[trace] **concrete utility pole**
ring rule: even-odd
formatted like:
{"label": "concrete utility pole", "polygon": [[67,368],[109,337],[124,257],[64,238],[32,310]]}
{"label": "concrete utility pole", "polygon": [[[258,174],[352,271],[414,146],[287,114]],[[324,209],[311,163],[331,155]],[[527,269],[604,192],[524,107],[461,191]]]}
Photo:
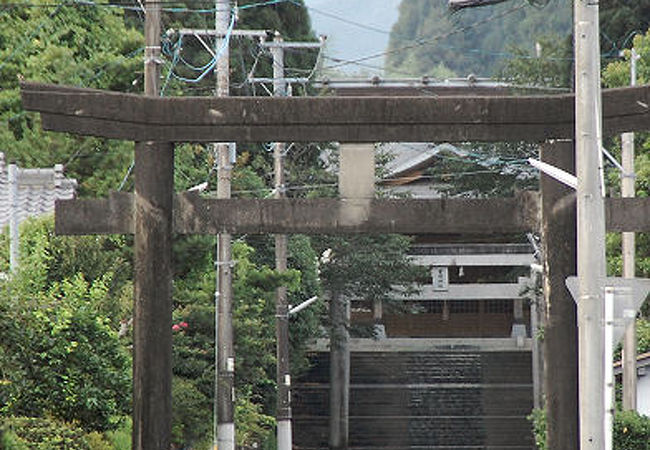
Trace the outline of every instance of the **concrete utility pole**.
{"label": "concrete utility pole", "polygon": [[577,209],[577,268],[579,288],[578,310],[580,450],[603,450],[605,443],[605,429],[604,331],[604,307],[603,284],[606,276],[605,255],[605,223],[603,189],[601,175],[601,100],[600,77],[599,12],[598,3],[591,0],[576,0],[574,4],[574,30],[576,102],[576,122],[575,137],[576,141]]}
{"label": "concrete utility pole", "polygon": [[[235,397],[234,374],[235,367],[234,336],[232,320],[232,260],[231,235],[224,233],[217,236],[217,267],[218,291],[215,296],[217,301],[216,336],[215,344],[217,353],[216,382],[215,386],[216,406],[217,440],[214,447],[222,450],[235,450],[234,405]],[[216,93],[219,98],[229,96],[229,46],[227,33],[231,19],[231,8],[228,0],[217,0],[215,21],[216,39],[216,48],[220,52],[216,67]],[[218,173],[217,198],[224,199],[231,197],[231,177],[232,163],[229,143],[217,143],[215,147],[218,160]]]}
{"label": "concrete utility pole", "polygon": [[[277,404],[276,409],[278,450],[290,450],[292,446],[291,411],[291,391],[289,329],[289,308],[286,287],[282,286],[276,290],[276,329],[277,351]],[[285,42],[277,31],[272,42],[261,44],[270,49],[273,60],[273,88],[274,96],[288,96],[288,83],[295,80],[285,78],[284,49],[289,48],[320,48],[323,44],[323,38],[319,43],[309,42]],[[286,144],[277,141],[274,146],[274,196],[278,199],[285,198],[284,160],[286,151]],[[275,235],[276,270],[282,272],[287,270],[287,234]],[[265,82],[270,80],[259,78],[251,78],[251,82]],[[309,82],[306,78],[303,82]]]}
{"label": "concrete utility pole", "polygon": [[[287,300],[287,290],[285,286],[279,286],[276,291],[276,306],[277,392],[276,414],[277,426],[277,450],[291,450],[292,446],[291,405],[291,386],[289,344],[289,306]],[[271,50],[273,61],[273,88],[274,96],[287,96],[287,86],[284,77],[284,49],[281,45],[283,41],[279,33],[276,33]],[[276,142],[274,148],[274,197],[279,199],[285,197],[284,160],[286,148],[284,143]],[[283,272],[287,270],[287,246],[288,238],[286,234],[277,234],[275,238],[276,271]]]}
{"label": "concrete utility pole", "polygon": [[[637,339],[635,321],[626,328],[623,343],[623,362],[622,366],[623,378],[623,410],[636,410],[637,385],[636,360]],[[623,170],[621,188],[622,197],[635,197],[634,138],[634,132],[622,134],[622,162]],[[635,232],[623,232],[622,237],[622,250],[623,278],[635,278]],[[636,86],[636,63],[638,56],[634,48],[632,48],[630,60],[631,68],[631,86]]]}
{"label": "concrete utility pole", "polygon": [[[133,379],[133,425],[132,446],[134,450],[168,450],[171,443],[172,318],[172,271],[171,267],[173,176],[173,144],[166,142],[148,142],[136,142],[135,153],[135,227],[134,346]],[[158,96],[159,87],[160,45],[160,1],[147,0],[145,6],[145,36],[144,87],[146,96]]]}

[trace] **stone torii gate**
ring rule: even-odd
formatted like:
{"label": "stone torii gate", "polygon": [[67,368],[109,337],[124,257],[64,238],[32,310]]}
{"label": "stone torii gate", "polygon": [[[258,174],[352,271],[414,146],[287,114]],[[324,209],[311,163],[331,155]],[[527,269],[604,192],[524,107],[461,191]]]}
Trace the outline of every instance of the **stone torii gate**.
{"label": "stone torii gate", "polygon": [[[408,97],[229,98],[157,98],[87,89],[22,82],[23,107],[27,110],[41,112],[43,129],[141,142],[298,141],[380,142],[385,141],[523,141],[542,142],[557,139],[572,139],[574,132],[574,95],[535,97]],[[540,202],[537,195],[528,193],[511,199],[370,200],[362,218],[346,216],[346,199],[275,199],[271,200],[237,199],[208,200],[189,194],[178,194],[174,200],[172,233],[326,233],[481,234],[514,233],[539,229]],[[58,203],[56,213],[56,232],[62,234],[135,233],[147,233],[134,221],[135,199],[134,194],[120,193],[106,199],[78,200]],[[607,135],[650,129],[650,87],[603,90],[603,130]],[[148,442],[169,442],[169,437],[153,436],[153,433],[170,433],[163,427],[171,414],[168,404],[161,401],[162,409],[141,406],[153,401],[151,392],[168,393],[145,388],[134,378],[134,410],[140,410],[139,422],[134,420],[134,432],[143,436],[141,448],[165,448]],[[607,199],[607,226],[610,231],[650,231],[650,200],[636,199]],[[148,327],[146,317],[171,318],[170,302],[165,299],[148,299],[142,320],[134,327]],[[135,360],[149,386],[168,386],[172,371],[147,366]],[[145,353],[158,337],[155,333],[145,333],[146,339],[135,343],[135,352]],[[160,214],[171,214],[166,205],[159,205]],[[560,145],[558,151],[572,152],[572,146]],[[155,176],[139,182],[156,183]],[[167,167],[155,170],[173,170]]]}

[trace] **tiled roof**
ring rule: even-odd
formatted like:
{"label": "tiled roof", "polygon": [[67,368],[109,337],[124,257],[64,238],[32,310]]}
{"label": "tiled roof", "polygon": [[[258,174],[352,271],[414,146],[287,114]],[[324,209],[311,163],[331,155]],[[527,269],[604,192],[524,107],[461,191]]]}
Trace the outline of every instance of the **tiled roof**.
{"label": "tiled roof", "polygon": [[394,158],[386,164],[386,168],[390,177],[400,177],[410,172],[431,166],[435,157],[444,152],[450,153],[461,157],[466,156],[466,152],[448,143],[439,144],[423,143],[386,143],[381,145],[382,149],[391,155]]}
{"label": "tiled roof", "polygon": [[[58,199],[69,199],[74,198],[77,185],[76,180],[63,177],[63,165],[57,165],[53,168],[39,169],[17,169],[17,203],[18,221],[21,222],[30,217],[34,217],[49,213],[54,210],[54,202]],[[11,209],[9,175],[9,167],[6,163],[4,153],[0,152],[0,230],[9,224]]]}

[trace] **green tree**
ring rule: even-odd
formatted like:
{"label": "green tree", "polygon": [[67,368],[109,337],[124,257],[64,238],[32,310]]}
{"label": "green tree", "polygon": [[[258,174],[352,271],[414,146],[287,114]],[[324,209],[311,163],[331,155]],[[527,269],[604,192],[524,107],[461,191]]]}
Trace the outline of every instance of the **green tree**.
{"label": "green tree", "polygon": [[[635,133],[635,148],[636,197],[650,197],[650,135],[646,133]],[[603,71],[603,80],[605,85],[609,87],[627,86],[630,82],[630,64],[631,52],[627,49],[623,59],[609,64]],[[634,37],[633,45],[639,56],[637,67],[638,84],[647,83],[650,78],[650,30],[643,34],[638,34]],[[650,236],[646,233],[638,233],[636,239],[636,257],[637,275],[643,277],[650,277]],[[615,274],[620,274],[622,269],[621,248],[621,234],[609,234],[607,243],[609,272]],[[608,182],[614,195],[620,195],[620,172],[615,169],[611,169],[608,174]],[[609,149],[620,161],[620,139],[616,138],[609,142]],[[648,309],[650,305],[646,305],[643,311],[646,316],[650,313]]]}
{"label": "green tree", "polygon": [[481,198],[482,197],[510,197],[515,195],[517,191],[535,189],[537,185],[537,173],[527,164],[527,158],[536,156],[538,151],[537,146],[533,144],[523,142],[507,142],[503,143],[484,143],[460,144],[448,150],[444,150],[437,155],[434,163],[424,171],[424,175],[431,178],[437,182],[436,189],[445,195]]}
{"label": "green tree", "polygon": [[118,337],[116,329],[110,326],[111,320],[100,312],[100,306],[109,294],[113,276],[111,270],[89,282],[81,272],[70,273],[58,280],[49,280],[48,275],[55,260],[52,256],[53,241],[49,239],[53,224],[51,218],[38,220],[23,228],[24,242],[30,242],[29,247],[23,246],[22,263],[18,271],[0,292],[0,316],[5,324],[0,332],[0,384],[1,414],[40,417],[47,415],[66,421],[75,422],[88,431],[110,429],[117,426],[120,417],[130,410],[130,358]]}
{"label": "green tree", "polygon": [[466,76],[473,73],[479,76],[491,76],[497,73],[504,58],[510,57],[506,49],[514,45],[533,50],[537,39],[548,34],[565,36],[570,34],[571,4],[563,0],[551,0],[545,8],[536,8],[521,1],[512,1],[483,8],[470,8],[451,13],[445,0],[410,0],[401,2],[399,18],[391,32],[386,63],[386,68],[389,73],[414,76],[429,75],[440,77],[448,77],[450,73],[460,76]]}
{"label": "green tree", "polygon": [[[614,450],[647,450],[650,439],[650,419],[646,416],[641,415],[634,411],[617,411],[614,417],[613,432],[613,446]],[[546,450],[546,414],[545,410],[535,410],[528,418],[532,423],[536,446],[538,450]]]}
{"label": "green tree", "polygon": [[79,180],[81,194],[104,194],[110,189],[116,189],[131,160],[132,144],[43,132],[40,127],[40,119],[37,115],[24,112],[20,105],[18,82],[19,75],[27,80],[128,91],[135,89],[131,82],[141,73],[140,51],[143,45],[142,37],[138,31],[125,27],[121,11],[107,7],[107,1],[96,4],[53,5],[45,0],[37,0],[25,5],[12,3],[0,8],[0,135],[0,144],[8,159],[15,161],[23,167],[50,167],[57,163],[64,163],[67,174]]}
{"label": "green tree", "polygon": [[[287,284],[290,291],[301,290],[301,278],[297,270],[290,270],[284,274],[280,274],[266,266],[254,262],[254,248],[238,240],[233,246],[234,271],[233,286],[234,299],[233,318],[235,330],[235,352],[237,360],[236,385],[237,392],[236,419],[237,428],[244,431],[238,435],[240,445],[260,444],[266,441],[274,423],[275,393],[275,303],[274,290],[280,284]],[[210,256],[215,243],[201,237],[183,243],[185,255],[194,255],[195,262],[200,261],[202,265],[195,265],[175,286],[174,345],[175,403],[178,412],[174,419],[175,436],[179,443],[190,444],[204,437],[211,429],[211,418],[214,375],[214,310],[212,293],[214,289],[214,268]],[[304,328],[295,331],[300,342],[306,340],[313,330]],[[292,353],[300,360],[299,347]]]}
{"label": "green tree", "polygon": [[573,49],[571,40],[548,36],[539,38],[538,42],[541,53],[532,57],[529,49],[518,46],[511,47],[512,58],[506,60],[499,77],[516,85],[527,86],[535,86],[551,88],[569,88],[573,85],[571,77],[573,57],[572,53]]}
{"label": "green tree", "polygon": [[630,48],[631,44],[631,37],[636,33],[645,33],[650,26],[650,0],[637,0],[633,1],[625,0],[609,0],[600,4],[599,9],[601,36],[601,51],[605,54],[614,57],[618,57],[618,52],[624,48]]}

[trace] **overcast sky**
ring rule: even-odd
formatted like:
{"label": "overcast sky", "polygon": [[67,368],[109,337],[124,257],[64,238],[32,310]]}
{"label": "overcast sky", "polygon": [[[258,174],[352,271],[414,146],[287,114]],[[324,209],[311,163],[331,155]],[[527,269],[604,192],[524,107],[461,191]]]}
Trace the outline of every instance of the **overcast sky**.
{"label": "overcast sky", "polygon": [[[402,0],[305,0],[306,5],[309,9],[313,27],[317,34],[324,34],[328,36],[327,56],[343,60],[351,60],[385,51],[388,43],[388,37],[391,27],[398,19],[398,6]],[[368,67],[361,67],[357,65],[347,65],[339,68],[349,73],[377,73]],[[363,63],[375,67],[383,67],[383,58],[371,59]],[[324,63],[325,67],[338,64],[333,61],[327,59]]]}

